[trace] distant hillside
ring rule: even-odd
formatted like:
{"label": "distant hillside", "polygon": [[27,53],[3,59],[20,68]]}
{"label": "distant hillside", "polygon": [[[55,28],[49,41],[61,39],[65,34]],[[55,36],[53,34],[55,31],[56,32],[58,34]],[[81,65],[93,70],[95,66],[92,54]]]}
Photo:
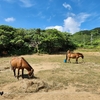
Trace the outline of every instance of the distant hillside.
{"label": "distant hillside", "polygon": [[95,48],[93,47],[98,48],[100,47],[100,27],[96,27],[98,28],[95,28],[91,30],[85,30],[77,32],[76,33],[72,35],[72,41],[80,47],[89,48]]}

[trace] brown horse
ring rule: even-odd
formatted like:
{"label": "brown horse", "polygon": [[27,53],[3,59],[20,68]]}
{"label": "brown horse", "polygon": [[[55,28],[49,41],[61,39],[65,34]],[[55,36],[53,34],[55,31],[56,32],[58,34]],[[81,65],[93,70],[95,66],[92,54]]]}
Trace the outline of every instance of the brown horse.
{"label": "brown horse", "polygon": [[23,57],[15,57],[13,58],[12,58],[10,62],[12,70],[13,70],[15,78],[16,76],[16,69],[18,69],[17,79],[19,79],[19,73],[21,68],[22,70],[22,78],[25,78],[23,77],[24,71],[25,68],[28,72],[29,79],[30,77],[31,79],[34,75],[34,72],[33,74],[34,70],[29,64]]}
{"label": "brown horse", "polygon": [[68,50],[66,54],[66,60],[71,63],[70,58],[76,59],[76,63],[78,63],[78,59],[80,56],[83,60],[84,59],[84,55],[81,53],[74,53],[69,50]]}

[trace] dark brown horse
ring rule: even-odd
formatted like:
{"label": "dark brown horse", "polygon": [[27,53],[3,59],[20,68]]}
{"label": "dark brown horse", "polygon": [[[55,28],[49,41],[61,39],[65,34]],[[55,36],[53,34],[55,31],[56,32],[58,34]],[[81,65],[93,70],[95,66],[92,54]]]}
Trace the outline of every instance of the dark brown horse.
{"label": "dark brown horse", "polygon": [[23,57],[15,57],[13,58],[12,58],[10,62],[12,70],[13,70],[15,78],[16,76],[16,69],[18,69],[17,79],[19,79],[19,74],[21,68],[22,71],[22,78],[25,78],[23,77],[24,71],[25,68],[28,72],[29,79],[30,77],[31,79],[34,75],[34,70],[29,64]]}
{"label": "dark brown horse", "polygon": [[66,54],[66,58],[67,62],[70,62],[71,63],[70,59],[72,59],[70,58],[76,59],[76,63],[78,63],[78,59],[80,56],[83,60],[84,59],[84,55],[81,53],[74,53],[69,50],[68,50]]}

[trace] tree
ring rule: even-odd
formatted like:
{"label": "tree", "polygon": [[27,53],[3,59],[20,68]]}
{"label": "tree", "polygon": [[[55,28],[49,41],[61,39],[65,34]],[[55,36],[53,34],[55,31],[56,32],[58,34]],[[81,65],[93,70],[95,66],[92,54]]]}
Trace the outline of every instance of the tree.
{"label": "tree", "polygon": [[0,52],[4,51],[8,51],[10,55],[14,55],[14,54],[18,55],[30,53],[37,53],[35,52],[40,53],[40,52],[43,53],[56,53],[62,51],[64,51],[69,48],[75,48],[75,46],[70,37],[72,36],[69,33],[65,32],[61,32],[55,29],[42,30],[40,29],[28,29],[28,30],[21,28],[14,28],[9,26],[3,25],[1,25],[0,28]]}
{"label": "tree", "polygon": [[65,32],[65,33],[59,31],[55,29],[49,29],[45,31],[42,35],[43,39],[42,39],[40,47],[41,47],[41,51],[43,51],[47,53],[55,53],[61,51],[65,51],[68,47],[69,49],[68,45],[69,46],[72,48],[71,46],[75,44],[71,43],[70,42],[69,34]]}
{"label": "tree", "polygon": [[10,42],[11,39],[15,30],[15,29],[9,26],[3,25],[1,25],[0,28],[0,53],[4,52],[2,51],[9,52]]}

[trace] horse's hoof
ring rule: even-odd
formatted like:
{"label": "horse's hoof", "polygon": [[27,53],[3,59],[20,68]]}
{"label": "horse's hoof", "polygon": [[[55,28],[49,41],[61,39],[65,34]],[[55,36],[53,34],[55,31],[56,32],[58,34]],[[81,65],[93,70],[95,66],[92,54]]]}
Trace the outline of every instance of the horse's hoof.
{"label": "horse's hoof", "polygon": [[19,79],[19,77],[17,76],[18,81]]}

